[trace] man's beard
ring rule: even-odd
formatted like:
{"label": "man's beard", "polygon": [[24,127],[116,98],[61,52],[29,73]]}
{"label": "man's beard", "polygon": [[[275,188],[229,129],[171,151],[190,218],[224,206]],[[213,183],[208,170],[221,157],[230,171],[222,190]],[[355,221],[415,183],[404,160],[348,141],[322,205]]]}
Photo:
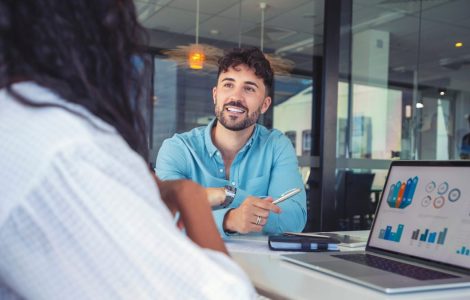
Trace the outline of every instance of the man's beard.
{"label": "man's beard", "polygon": [[[221,124],[226,128],[233,131],[240,131],[245,129],[256,123],[261,113],[261,106],[255,111],[250,114],[247,108],[242,105],[239,101],[233,101],[224,105],[220,111],[217,107],[217,102],[215,105],[215,114],[220,124]],[[243,116],[235,117],[228,116],[225,114],[226,110],[226,106],[230,106],[239,107],[243,109],[247,113],[247,117],[242,120],[234,121],[237,119],[239,119]]]}

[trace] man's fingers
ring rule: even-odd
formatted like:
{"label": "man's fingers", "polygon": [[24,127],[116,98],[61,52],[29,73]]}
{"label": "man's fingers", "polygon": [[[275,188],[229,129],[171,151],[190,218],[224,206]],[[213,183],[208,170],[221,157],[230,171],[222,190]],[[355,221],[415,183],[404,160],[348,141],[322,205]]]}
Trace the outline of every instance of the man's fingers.
{"label": "man's fingers", "polygon": [[260,227],[261,228],[265,225],[267,221],[267,217],[265,217],[254,215],[252,223],[253,224]]}
{"label": "man's fingers", "polygon": [[267,213],[268,215],[270,210],[271,211],[275,213],[280,213],[281,211],[280,207],[272,203],[273,199],[270,197],[263,199],[252,197],[252,204],[257,208],[267,211]]}
{"label": "man's fingers", "polygon": [[266,224],[271,212],[276,213],[280,213],[281,209],[276,205],[272,203],[273,199],[269,197],[262,199],[252,196],[248,196],[245,200],[239,207],[229,211],[226,223],[228,229],[241,233],[256,232],[260,232]]}
{"label": "man's fingers", "polygon": [[270,211],[265,209],[254,208],[256,209],[253,212],[253,213],[255,217],[260,216],[262,218],[268,218]]}

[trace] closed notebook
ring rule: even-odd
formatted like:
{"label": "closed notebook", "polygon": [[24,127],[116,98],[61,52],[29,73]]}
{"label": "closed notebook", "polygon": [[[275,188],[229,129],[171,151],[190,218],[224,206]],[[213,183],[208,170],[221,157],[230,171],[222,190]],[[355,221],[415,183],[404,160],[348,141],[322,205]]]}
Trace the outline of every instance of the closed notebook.
{"label": "closed notebook", "polygon": [[276,251],[290,251],[309,252],[332,251],[338,251],[339,249],[338,244],[341,242],[335,238],[323,237],[297,236],[293,235],[271,235],[268,240],[269,248]]}

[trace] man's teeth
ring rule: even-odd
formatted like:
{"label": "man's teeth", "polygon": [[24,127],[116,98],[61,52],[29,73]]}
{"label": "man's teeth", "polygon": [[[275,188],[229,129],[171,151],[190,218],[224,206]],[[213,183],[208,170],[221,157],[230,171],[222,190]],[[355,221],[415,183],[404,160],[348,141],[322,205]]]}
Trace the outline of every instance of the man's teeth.
{"label": "man's teeth", "polygon": [[246,112],[242,109],[237,108],[233,107],[228,107],[227,110],[231,112],[243,113]]}

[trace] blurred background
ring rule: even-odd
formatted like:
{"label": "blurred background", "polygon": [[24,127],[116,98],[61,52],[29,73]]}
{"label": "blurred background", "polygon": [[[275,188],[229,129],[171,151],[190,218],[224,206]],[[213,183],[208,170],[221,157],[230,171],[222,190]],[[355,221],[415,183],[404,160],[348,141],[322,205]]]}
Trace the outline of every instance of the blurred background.
{"label": "blurred background", "polygon": [[[151,153],[149,163],[153,165],[161,143],[175,133],[206,125],[214,116],[211,91],[216,82],[215,58],[225,49],[256,46],[277,57],[281,64],[294,63],[290,73],[276,76],[272,107],[260,121],[265,126],[281,130],[293,143],[299,160],[300,168],[308,193],[308,224],[306,230],[339,230],[368,229],[373,218],[390,162],[397,159],[412,160],[457,160],[470,158],[470,8],[470,1],[462,0],[240,0],[135,0],[140,22],[149,31],[150,47],[145,50],[151,62],[147,75],[147,90],[152,100],[146,107]],[[188,54],[196,48],[203,52],[196,52],[192,63]]]}

